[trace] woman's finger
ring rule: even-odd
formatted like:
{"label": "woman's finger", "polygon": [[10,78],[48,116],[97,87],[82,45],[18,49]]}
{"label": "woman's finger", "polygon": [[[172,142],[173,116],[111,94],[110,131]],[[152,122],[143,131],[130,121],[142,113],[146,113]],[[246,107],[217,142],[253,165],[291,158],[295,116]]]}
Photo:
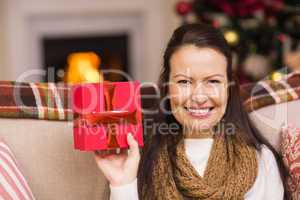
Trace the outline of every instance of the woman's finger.
{"label": "woman's finger", "polygon": [[139,157],[139,147],[137,142],[134,138],[130,132],[127,136],[127,140],[129,147],[129,156]]}

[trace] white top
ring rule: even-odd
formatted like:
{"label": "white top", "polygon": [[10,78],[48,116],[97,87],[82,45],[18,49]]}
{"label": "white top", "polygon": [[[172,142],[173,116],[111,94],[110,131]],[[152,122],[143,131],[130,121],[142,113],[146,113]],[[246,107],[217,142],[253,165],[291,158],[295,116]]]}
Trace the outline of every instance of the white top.
{"label": "white top", "polygon": [[[264,145],[262,149],[261,153],[257,153],[259,166],[258,170],[258,174],[256,178],[255,182],[251,189],[245,194],[245,200],[264,200],[268,199],[277,200],[283,200],[284,190],[275,158],[272,152]],[[207,139],[185,139],[185,144],[186,154],[191,163],[201,177],[203,175],[206,167],[213,141],[213,139],[209,138]],[[137,183],[137,178],[132,183],[125,185],[114,187],[110,186],[111,192],[110,200],[138,200]]]}

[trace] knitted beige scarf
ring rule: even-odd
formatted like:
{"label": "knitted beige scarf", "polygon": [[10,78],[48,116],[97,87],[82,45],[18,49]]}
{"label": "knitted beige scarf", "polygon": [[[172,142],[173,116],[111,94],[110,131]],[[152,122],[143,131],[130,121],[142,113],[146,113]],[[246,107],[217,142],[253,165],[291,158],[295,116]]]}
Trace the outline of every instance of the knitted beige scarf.
{"label": "knitted beige scarf", "polygon": [[167,144],[163,146],[154,167],[153,177],[154,191],[150,190],[148,186],[144,187],[142,192],[143,200],[180,200],[185,199],[218,200],[243,200],[245,194],[253,185],[257,175],[258,167],[255,148],[249,146],[236,136],[230,136],[226,137],[220,135],[214,136],[214,140],[212,148],[204,175],[201,177],[193,167],[187,158],[185,153],[184,142],[182,140],[174,151],[175,155],[170,156],[172,153],[168,151]]}

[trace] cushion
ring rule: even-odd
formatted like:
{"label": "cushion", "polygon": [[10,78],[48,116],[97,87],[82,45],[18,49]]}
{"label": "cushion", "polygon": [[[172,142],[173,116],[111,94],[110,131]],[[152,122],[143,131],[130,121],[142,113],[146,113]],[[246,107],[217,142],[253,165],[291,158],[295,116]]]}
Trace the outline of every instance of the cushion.
{"label": "cushion", "polygon": [[57,84],[51,83],[26,83],[6,81],[0,81],[0,117],[11,118],[32,118],[36,119],[59,120],[72,120],[72,111],[70,108],[70,85],[61,83]]}
{"label": "cushion", "polygon": [[0,119],[0,138],[4,139],[15,154],[26,178],[36,199],[47,200],[63,199],[64,200],[104,200],[108,199],[109,195],[108,183],[103,175],[96,165],[93,153],[81,152],[73,149],[73,122],[27,119]]}
{"label": "cushion", "polygon": [[288,185],[288,187],[291,193],[294,200],[296,200],[300,199],[300,128],[295,128],[294,126],[288,125],[290,126],[284,126],[282,130],[282,136],[281,151],[284,163],[289,172]]}
{"label": "cushion", "polygon": [[293,124],[297,127],[300,127],[299,112],[300,114],[300,100],[293,100],[295,101],[290,101],[279,104],[273,104],[253,111],[249,113],[249,117],[254,125],[263,135],[271,144],[278,152],[280,148],[281,136],[281,126],[288,124]]}
{"label": "cushion", "polygon": [[300,72],[296,71],[285,76],[279,81],[267,80],[262,80],[256,83],[252,84],[242,85],[241,88],[241,94],[246,110],[250,112],[270,105],[283,103],[285,102],[292,101],[300,99]]}
{"label": "cushion", "polygon": [[1,139],[0,140],[0,196],[4,199],[25,200],[30,200],[34,199],[32,192],[23,174],[22,173],[19,165],[15,158],[15,157],[11,150],[5,142]]}
{"label": "cushion", "polygon": [[278,152],[280,148],[281,132],[281,126],[290,123],[300,126],[300,122],[297,118],[299,112],[300,113],[300,71],[296,71],[284,76],[280,81],[262,80],[256,83],[245,84],[241,86],[241,95],[245,108],[248,112],[251,120],[253,124],[263,135],[271,144]]}

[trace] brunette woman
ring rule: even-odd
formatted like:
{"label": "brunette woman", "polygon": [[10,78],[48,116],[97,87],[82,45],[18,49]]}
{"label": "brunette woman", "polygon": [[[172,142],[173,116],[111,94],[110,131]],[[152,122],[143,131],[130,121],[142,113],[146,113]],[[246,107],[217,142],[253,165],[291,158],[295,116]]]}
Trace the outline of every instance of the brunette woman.
{"label": "brunette woman", "polygon": [[[155,122],[155,134],[148,134],[141,158],[138,146],[131,134],[128,135],[129,153],[123,153],[119,155],[96,156],[96,162],[110,183],[111,195],[111,200],[180,200],[184,199],[219,200],[281,200],[285,198],[284,186],[285,172],[279,156],[269,144],[253,126],[242,106],[239,96],[239,85],[233,77],[231,52],[229,47],[220,31],[208,25],[200,24],[191,24],[182,26],[176,29],[167,46],[164,56],[164,63],[159,82],[162,97],[158,106],[160,111]],[[163,132],[158,124],[164,124],[170,127],[179,126],[178,131]]]}

